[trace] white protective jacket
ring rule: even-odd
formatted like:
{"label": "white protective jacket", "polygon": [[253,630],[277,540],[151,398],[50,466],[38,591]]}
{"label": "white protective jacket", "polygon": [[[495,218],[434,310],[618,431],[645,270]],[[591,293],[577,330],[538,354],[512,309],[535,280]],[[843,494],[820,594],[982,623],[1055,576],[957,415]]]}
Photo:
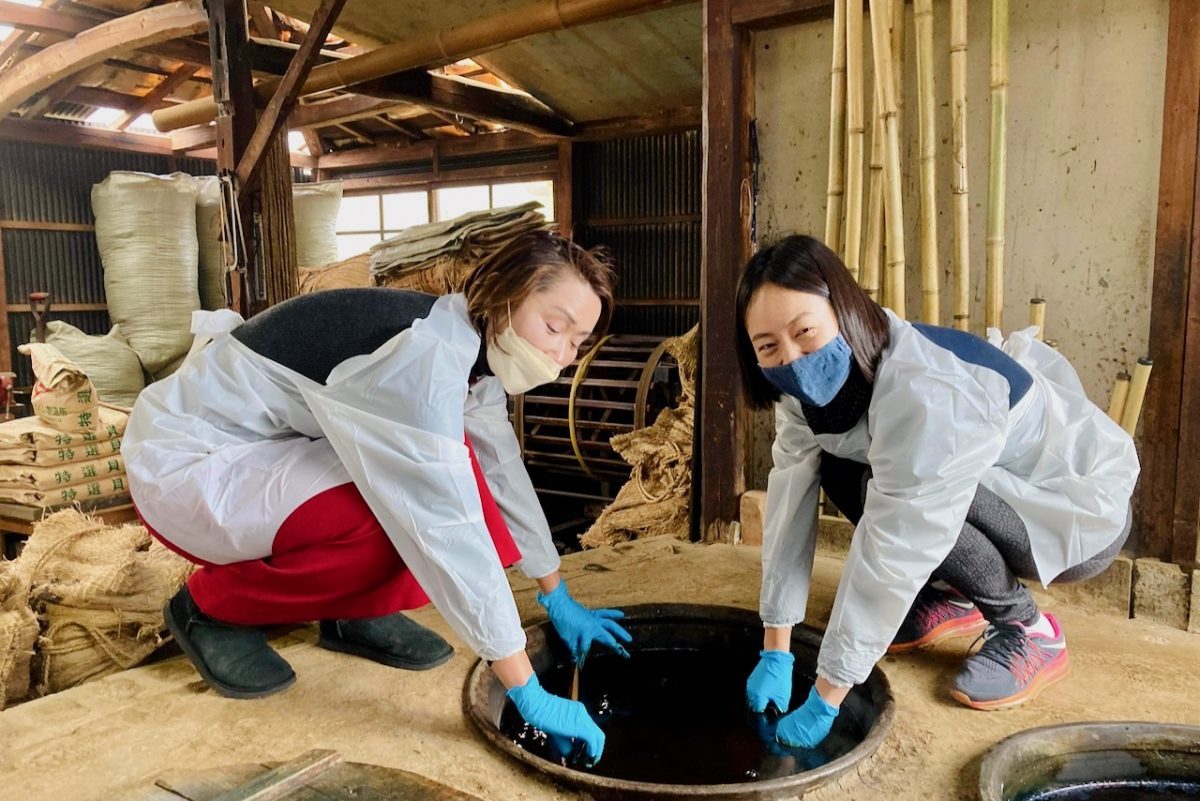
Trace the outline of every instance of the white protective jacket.
{"label": "white protective jacket", "polygon": [[826,452],[872,466],[864,513],[855,530],[818,660],[818,674],[840,687],[861,683],[887,648],[920,589],[954,546],[978,485],[989,488],[1014,508],[1026,525],[1040,579],[1044,584],[1112,544],[1124,529],[1139,466],[1132,439],[1087,398],[1074,370],[1060,354],[1033,338],[1034,329],[1018,332],[1002,343],[994,330],[988,337],[1029,372],[1033,384],[1010,410],[1009,381],[998,371],[965,360],[889,312],[890,342],[882,354],[867,415],[846,433],[813,435],[797,400],[786,396],[776,407],[777,430],[768,485],[760,611],[766,627],[792,626],[804,620],[815,548],[821,453]]}
{"label": "white protective jacket", "polygon": [[267,557],[280,524],[301,504],[326,489],[353,481],[426,594],[464,642],[486,660],[503,658],[524,649],[525,639],[512,595],[486,526],[464,438],[468,434],[489,486],[523,557],[518,567],[529,577],[541,577],[559,569],[559,558],[508,419],[506,395],[496,377],[483,377],[468,387],[469,373],[480,352],[480,339],[470,323],[462,294],[437,299],[428,315],[369,354],[353,357],[336,366],[322,385],[252,351],[229,334],[243,319],[232,311],[196,312],[192,319],[198,345],[178,373],[145,389],[135,405],[123,444],[132,495],[142,515],[156,531],[188,553],[218,565]]}

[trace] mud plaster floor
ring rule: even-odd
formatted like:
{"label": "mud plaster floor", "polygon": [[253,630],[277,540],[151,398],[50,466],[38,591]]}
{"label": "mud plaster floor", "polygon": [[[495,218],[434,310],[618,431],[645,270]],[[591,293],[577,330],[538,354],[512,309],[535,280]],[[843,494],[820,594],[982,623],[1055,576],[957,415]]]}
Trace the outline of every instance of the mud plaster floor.
{"label": "mud plaster floor", "polygon": [[[280,695],[257,701],[225,700],[207,688],[183,657],[170,659],[0,712],[0,799],[7,801],[87,799],[137,799],[162,773],[187,768],[198,770],[240,763],[284,761],[313,748],[335,748],[348,760],[404,768],[487,799],[583,799],[580,795],[545,782],[486,746],[461,711],[464,677],[476,660],[461,647],[448,665],[423,673],[402,672],[317,648],[313,630],[302,629],[273,640],[298,673],[297,685]],[[809,794],[806,799],[884,799],[888,801],[974,799],[979,760],[988,747],[1022,728],[1079,720],[1150,720],[1200,724],[1200,636],[1157,625],[1098,614],[1083,607],[1053,602],[1067,632],[1074,674],[1023,709],[986,713],[959,707],[946,694],[969,640],[956,640],[919,655],[885,658],[882,664],[897,698],[898,714],[888,739],[875,756],[833,784]],[[568,556],[563,566],[574,596],[589,604],[614,606],[646,602],[702,602],[755,608],[759,585],[759,549],[745,546],[700,546],[659,539]],[[824,626],[842,566],[837,555],[817,555],[809,622]],[[527,623],[544,619],[532,583],[514,575],[513,587]],[[450,637],[438,615],[428,607],[413,616]]]}

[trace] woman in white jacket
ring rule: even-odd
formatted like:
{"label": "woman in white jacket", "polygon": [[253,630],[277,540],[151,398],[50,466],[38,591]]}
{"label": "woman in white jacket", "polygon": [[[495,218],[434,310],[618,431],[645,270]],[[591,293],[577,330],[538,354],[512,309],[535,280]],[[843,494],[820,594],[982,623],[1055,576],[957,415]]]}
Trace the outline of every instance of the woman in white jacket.
{"label": "woman in white jacket", "polygon": [[856,526],[819,655],[815,685],[801,705],[779,721],[775,738],[786,745],[812,747],[826,737],[848,688],[863,681],[882,654],[917,649],[947,637],[983,633],[981,649],[966,659],[950,693],[965,705],[989,711],[1021,704],[1070,671],[1065,638],[1054,615],[1041,613],[1020,577],[1050,584],[1095,576],[1111,563],[1130,532],[1130,498],[1140,469],[1132,439],[1087,399],[1072,367],[1026,330],[1001,343],[995,331],[990,343],[966,332],[905,322],[876,304],[859,288],[836,255],[810,236],[792,236],[758,253],[746,267],[738,292],[739,354],[746,391],[758,406],[776,405],[776,435],[767,497],[760,609],[765,628],[763,652],[747,683],[747,702],[757,712],[772,704],[787,713],[791,699],[790,629],[804,619],[816,536],[818,492],[821,488]]}
{"label": "woman in white jacket", "polygon": [[266,643],[264,625],[320,620],[320,645],[401,668],[424,669],[446,662],[453,650],[439,636],[397,613],[432,602],[461,639],[493,666],[525,720],[555,737],[582,739],[586,758],[599,759],[604,737],[582,705],[542,691],[524,650],[525,637],[503,568],[514,562],[540,585],[539,599],[578,661],[595,641],[622,653],[629,639],[615,610],[589,610],[572,600],[558,573],[559,559],[508,418],[506,397],[555,380],[584,341],[611,319],[613,273],[603,253],[584,249],[553,233],[539,232],[519,238],[474,271],[462,293],[440,297],[389,289],[337,290],[294,298],[245,322],[233,312],[196,313],[192,330],[209,340],[175,375],[146,389],[134,407],[123,445],[132,496],[144,523],[166,544],[202,566],[164,610],[170,629],[207,682],[227,697],[261,697],[293,684],[292,668]]}

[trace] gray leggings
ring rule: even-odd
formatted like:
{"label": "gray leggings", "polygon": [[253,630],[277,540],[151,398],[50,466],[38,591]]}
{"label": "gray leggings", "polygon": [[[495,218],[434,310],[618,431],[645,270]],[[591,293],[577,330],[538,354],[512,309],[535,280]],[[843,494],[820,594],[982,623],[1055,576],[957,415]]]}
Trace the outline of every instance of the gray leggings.
{"label": "gray leggings", "polygon": [[[966,521],[951,552],[930,577],[949,584],[974,603],[991,623],[1015,622],[1030,623],[1037,621],[1039,612],[1031,593],[1018,579],[1034,580],[1038,577],[1025,525],[1013,508],[990,490],[979,485],[967,515]],[[862,516],[871,472],[870,466],[822,453],[821,485],[827,495],[844,515],[856,524]],[[1058,575],[1052,583],[1068,583],[1092,578],[1105,570],[1113,561],[1129,536],[1131,525],[1130,516],[1122,532],[1112,544],[1096,555]]]}

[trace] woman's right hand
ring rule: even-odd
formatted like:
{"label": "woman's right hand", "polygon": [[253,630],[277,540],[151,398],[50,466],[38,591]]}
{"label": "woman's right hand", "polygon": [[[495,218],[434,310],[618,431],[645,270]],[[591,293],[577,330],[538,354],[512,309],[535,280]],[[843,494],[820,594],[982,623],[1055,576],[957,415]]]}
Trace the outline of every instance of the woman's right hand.
{"label": "woman's right hand", "polygon": [[547,734],[560,754],[568,757],[573,753],[572,740],[580,740],[583,745],[582,759],[585,767],[592,767],[601,757],[605,742],[605,735],[589,715],[586,708],[582,703],[552,695],[542,688],[536,674],[531,673],[525,685],[511,686],[507,694],[526,722],[535,728]]}
{"label": "woman's right hand", "polygon": [[792,691],[792,672],[795,659],[790,652],[779,650],[763,650],[760,654],[760,660],[747,680],[746,697],[749,708],[754,712],[759,713],[765,712],[768,705],[773,703],[781,713],[787,713]]}

